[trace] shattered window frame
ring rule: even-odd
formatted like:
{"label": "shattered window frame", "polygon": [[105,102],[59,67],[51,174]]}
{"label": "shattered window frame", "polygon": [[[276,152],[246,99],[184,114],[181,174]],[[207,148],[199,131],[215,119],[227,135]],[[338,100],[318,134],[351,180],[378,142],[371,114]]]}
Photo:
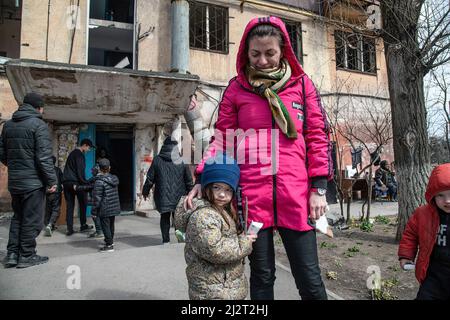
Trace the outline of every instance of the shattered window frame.
{"label": "shattered window frame", "polygon": [[303,63],[303,45],[302,40],[303,42],[302,31],[302,26],[301,22],[294,21],[285,19],[283,19],[284,24],[285,23],[289,36],[294,53],[301,65],[304,66]]}
{"label": "shattered window frame", "polygon": [[376,47],[374,38],[367,37],[360,34],[341,31],[335,31],[335,44],[336,64],[336,68],[348,71],[352,71],[361,72],[367,74],[376,75],[377,71],[376,60]]}
{"label": "shattered window frame", "polygon": [[228,29],[229,23],[229,17],[228,8],[195,1],[189,1],[189,38],[190,48],[192,49],[225,54],[229,54],[229,33]]}

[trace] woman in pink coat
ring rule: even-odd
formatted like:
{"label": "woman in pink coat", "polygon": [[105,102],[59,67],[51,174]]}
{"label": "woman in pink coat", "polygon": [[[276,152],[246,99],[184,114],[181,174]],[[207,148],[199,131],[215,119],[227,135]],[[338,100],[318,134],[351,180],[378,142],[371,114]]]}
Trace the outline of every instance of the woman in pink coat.
{"label": "woman in pink coat", "polygon": [[[329,139],[329,128],[319,95],[312,82],[304,72],[294,54],[284,23],[277,17],[254,18],[248,23],[241,41],[237,58],[237,76],[231,80],[220,103],[214,138],[209,147],[204,160],[223,150],[237,159],[241,169],[240,195],[243,207],[247,213],[247,227],[252,221],[262,222],[263,226],[253,247],[253,253],[249,256],[251,269],[250,286],[251,299],[274,299],[275,261],[273,238],[274,229],[279,231],[288,256],[297,287],[302,299],[328,299],[321,277],[318,261],[315,230],[311,223],[325,213],[327,205],[325,195],[328,180],[332,177],[331,147]],[[185,206],[191,207],[193,196],[201,196],[200,185],[197,184],[186,199]],[[197,180],[202,171],[204,163],[200,163],[196,170]]]}

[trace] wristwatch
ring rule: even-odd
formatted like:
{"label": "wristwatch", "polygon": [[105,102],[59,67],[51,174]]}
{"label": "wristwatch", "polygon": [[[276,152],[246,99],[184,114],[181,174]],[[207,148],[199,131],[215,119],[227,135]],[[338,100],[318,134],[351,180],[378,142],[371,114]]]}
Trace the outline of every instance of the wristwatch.
{"label": "wristwatch", "polygon": [[311,188],[312,193],[313,192],[317,192],[320,196],[324,196],[326,193],[326,189],[322,188]]}

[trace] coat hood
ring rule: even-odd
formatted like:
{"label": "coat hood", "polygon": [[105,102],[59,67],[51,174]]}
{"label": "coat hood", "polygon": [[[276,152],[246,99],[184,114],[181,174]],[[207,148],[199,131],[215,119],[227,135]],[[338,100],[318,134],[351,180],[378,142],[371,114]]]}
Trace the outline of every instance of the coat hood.
{"label": "coat hood", "polygon": [[[172,162],[173,161],[177,160],[179,158],[178,143],[177,141],[172,141],[171,137],[167,137],[164,141],[164,143],[160,150],[159,155],[163,160]],[[176,148],[177,150],[175,151],[172,149]]]}
{"label": "coat hood", "polygon": [[426,201],[430,203],[437,193],[447,190],[450,190],[450,163],[446,163],[438,166],[433,170],[430,176],[425,195]]}
{"label": "coat hood", "polygon": [[183,196],[180,200],[177,210],[175,214],[175,228],[183,232],[187,232],[186,231],[190,216],[196,211],[202,208],[211,206],[209,202],[205,199],[194,198],[192,201],[193,203],[193,209],[184,210],[182,206],[182,202],[183,203],[186,196]]}
{"label": "coat hood", "polygon": [[42,115],[34,107],[28,104],[24,104],[19,107],[17,111],[13,113],[12,118],[12,120],[16,122],[23,121],[30,118],[38,118],[42,119]]}
{"label": "coat hood", "polygon": [[114,187],[118,186],[119,182],[119,180],[117,176],[113,175],[108,173],[108,174],[103,175],[103,174],[98,175],[98,179],[104,181],[104,182],[109,184]]}
{"label": "coat hood", "polygon": [[283,57],[286,58],[290,65],[292,72],[292,78],[301,77],[304,73],[304,72],[299,62],[294,53],[287,30],[283,21],[279,18],[272,16],[267,17],[262,17],[253,19],[248,23],[246,27],[240,43],[239,50],[237,56],[236,70],[241,83],[246,83],[245,67],[248,62],[248,56],[246,50],[246,40],[250,31],[255,27],[262,24],[269,24],[274,26],[281,30],[284,39],[285,45],[283,53]]}

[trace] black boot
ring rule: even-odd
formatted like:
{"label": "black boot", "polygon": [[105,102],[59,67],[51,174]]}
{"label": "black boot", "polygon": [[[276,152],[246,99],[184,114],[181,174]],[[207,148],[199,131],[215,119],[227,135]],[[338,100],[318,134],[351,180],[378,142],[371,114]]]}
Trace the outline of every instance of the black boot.
{"label": "black boot", "polygon": [[42,264],[48,262],[49,258],[45,256],[40,256],[36,254],[33,255],[29,257],[26,257],[20,256],[17,266],[17,268],[25,268],[36,265]]}
{"label": "black boot", "polygon": [[82,225],[80,228],[80,232],[82,233],[83,232],[87,232],[91,230],[92,228],[93,230],[93,226],[91,225],[84,224],[86,225]]}
{"label": "black boot", "polygon": [[18,263],[19,255],[13,252],[10,253],[8,253],[6,257],[4,259],[4,267],[7,268],[15,267]]}

